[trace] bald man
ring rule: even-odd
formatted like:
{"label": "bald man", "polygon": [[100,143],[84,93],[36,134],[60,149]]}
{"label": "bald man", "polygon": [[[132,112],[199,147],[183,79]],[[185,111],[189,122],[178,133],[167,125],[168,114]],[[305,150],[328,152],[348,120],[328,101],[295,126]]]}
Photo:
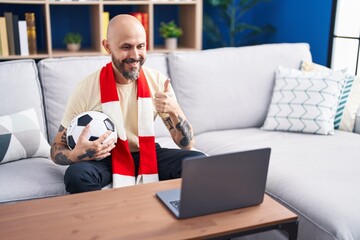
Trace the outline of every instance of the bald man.
{"label": "bald man", "polygon": [[[170,81],[164,75],[157,71],[143,66],[146,59],[146,33],[141,23],[134,16],[122,14],[112,18],[108,25],[107,38],[103,40],[102,45],[111,56],[111,62],[80,82],[70,97],[57,134],[51,147],[51,158],[56,164],[65,165],[70,165],[65,172],[64,180],[66,189],[69,193],[75,193],[98,190],[111,183],[117,187],[177,178],[181,177],[181,163],[184,158],[204,156],[199,152],[190,150],[194,143],[193,131],[191,126],[176,100]],[[86,137],[89,131],[89,126],[85,127],[74,149],[70,150],[67,145],[66,138],[66,131],[75,116],[86,111],[97,111],[104,112],[114,121],[118,131],[119,139],[104,141],[109,135],[109,131],[94,141],[89,141]],[[170,149],[162,148],[154,140],[153,124],[157,116],[161,117],[173,140],[181,149]]]}

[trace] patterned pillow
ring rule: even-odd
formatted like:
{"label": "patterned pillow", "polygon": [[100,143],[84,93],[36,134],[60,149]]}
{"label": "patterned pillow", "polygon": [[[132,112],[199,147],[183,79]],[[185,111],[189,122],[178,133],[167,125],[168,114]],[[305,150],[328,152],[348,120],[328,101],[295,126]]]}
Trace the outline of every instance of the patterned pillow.
{"label": "patterned pillow", "polygon": [[29,109],[24,111],[0,117],[0,164],[6,163],[11,161],[18,160],[23,158],[38,157],[49,157],[50,147],[48,143],[40,130],[40,128],[35,110],[33,109]]}
{"label": "patterned pillow", "polygon": [[340,93],[346,76],[343,71],[321,72],[305,72],[294,69],[289,69],[279,66],[276,72],[276,76],[275,85],[271,101],[265,122],[262,129],[267,130],[277,130],[309,133],[322,134],[334,134],[334,119]]}
{"label": "patterned pillow", "polygon": [[[360,108],[360,92],[360,78],[352,75],[347,75],[340,97],[334,121],[334,128],[346,131],[352,132],[354,128],[357,110]],[[301,70],[304,71],[328,71],[326,72],[332,71],[331,69],[321,65],[311,62],[303,61],[301,65]]]}

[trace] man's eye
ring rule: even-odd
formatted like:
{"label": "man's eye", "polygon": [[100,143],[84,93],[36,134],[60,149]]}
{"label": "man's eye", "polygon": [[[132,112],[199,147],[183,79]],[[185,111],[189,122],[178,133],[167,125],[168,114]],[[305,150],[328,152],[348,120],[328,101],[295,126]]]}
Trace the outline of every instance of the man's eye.
{"label": "man's eye", "polygon": [[122,46],[121,49],[126,50],[130,49],[130,47],[128,46]]}
{"label": "man's eye", "polygon": [[138,46],[138,49],[144,49],[145,48],[145,44],[142,44]]}

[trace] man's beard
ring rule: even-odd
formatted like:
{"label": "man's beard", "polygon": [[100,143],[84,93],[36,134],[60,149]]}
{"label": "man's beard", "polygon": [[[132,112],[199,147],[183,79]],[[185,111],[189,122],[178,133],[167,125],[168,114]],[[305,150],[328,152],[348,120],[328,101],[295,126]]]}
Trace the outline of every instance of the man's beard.
{"label": "man's beard", "polygon": [[[117,69],[122,75],[125,79],[132,81],[134,81],[138,79],[140,72],[141,67],[144,63],[145,61],[146,60],[142,57],[137,58],[139,59],[129,58],[122,60],[121,61],[116,59],[112,56],[112,60],[114,64]],[[131,67],[130,71],[125,70],[125,64],[130,64],[135,62],[139,62],[140,63],[140,67]]]}

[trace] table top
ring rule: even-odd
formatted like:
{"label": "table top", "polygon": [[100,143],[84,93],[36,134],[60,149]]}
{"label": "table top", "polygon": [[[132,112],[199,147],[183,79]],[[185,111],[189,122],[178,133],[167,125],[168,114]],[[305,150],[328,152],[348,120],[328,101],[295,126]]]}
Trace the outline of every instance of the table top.
{"label": "table top", "polygon": [[121,188],[33,200],[11,204],[0,205],[0,239],[115,239],[194,239],[215,237],[277,224],[295,221],[298,217],[293,213],[265,194],[263,203],[257,206],[233,210],[186,219],[178,220],[155,196],[155,192],[180,187],[181,179],[173,180]]}

